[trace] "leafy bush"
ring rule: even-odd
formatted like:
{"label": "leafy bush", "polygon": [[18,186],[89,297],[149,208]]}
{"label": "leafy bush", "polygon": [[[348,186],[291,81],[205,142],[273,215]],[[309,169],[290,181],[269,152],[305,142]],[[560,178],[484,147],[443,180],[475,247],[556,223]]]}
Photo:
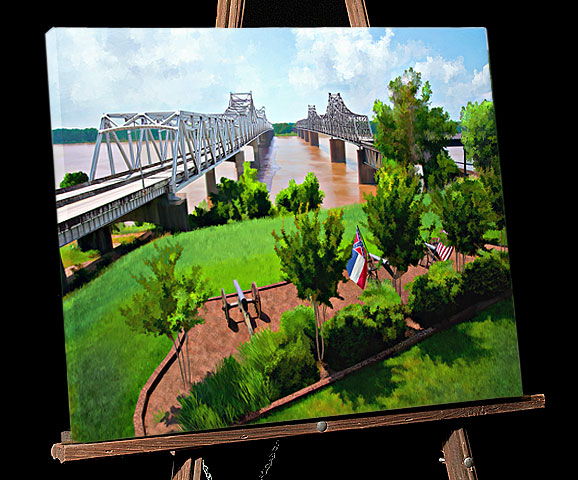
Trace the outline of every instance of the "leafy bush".
{"label": "leafy bush", "polygon": [[89,178],[87,174],[81,171],[78,172],[66,173],[59,186],[61,188],[63,188],[81,184],[88,182]]}
{"label": "leafy bush", "polygon": [[312,349],[311,340],[301,333],[296,338],[285,344],[280,346],[267,367],[264,371],[264,375],[268,379],[271,398],[276,399],[281,398],[299,390],[304,387],[313,383],[319,379],[317,366]]}
{"label": "leafy bush", "polygon": [[497,295],[511,287],[511,280],[508,259],[507,255],[503,255],[502,252],[496,250],[488,252],[484,252],[471,263],[466,264],[463,273],[463,286],[464,294],[468,294],[477,297],[478,299],[487,298]]}
{"label": "leafy bush", "polygon": [[427,274],[420,276],[406,286],[410,292],[408,302],[408,309],[415,320],[419,322],[422,327],[430,326],[444,321],[452,315],[476,302],[493,297],[507,290],[511,286],[509,268],[507,256],[498,251],[484,252],[472,262],[466,264],[462,273],[455,272],[452,266],[452,262],[438,262],[431,266]]}
{"label": "leafy bush", "polygon": [[417,277],[410,283],[406,287],[410,292],[408,300],[408,307],[415,319],[424,327],[433,325],[443,320],[457,309],[456,301],[459,295],[462,291],[463,280],[461,274],[454,271],[451,261],[433,263],[426,274]]}
{"label": "leafy bush", "polygon": [[189,217],[189,222],[192,229],[201,228],[207,226],[224,224],[228,222],[269,216],[272,212],[273,207],[269,197],[269,193],[265,184],[256,180],[257,170],[250,167],[250,162],[244,162],[244,171],[238,181],[233,180],[223,177],[217,187],[217,192],[209,194],[212,206],[208,209],[205,203],[200,204]]}
{"label": "leafy bush", "polygon": [[322,203],[325,195],[319,188],[319,183],[317,178],[313,172],[308,172],[302,184],[297,184],[294,179],[291,179],[287,188],[281,190],[277,195],[274,203],[281,212],[286,211],[296,214],[300,211],[307,211],[316,210]]}
{"label": "leafy bush", "polygon": [[338,311],[334,317],[325,323],[324,330],[327,342],[326,360],[333,370],[341,370],[357,363],[375,354],[396,343],[405,330],[404,316],[400,298],[390,283],[384,283],[368,287],[360,297],[364,304],[351,304]]}

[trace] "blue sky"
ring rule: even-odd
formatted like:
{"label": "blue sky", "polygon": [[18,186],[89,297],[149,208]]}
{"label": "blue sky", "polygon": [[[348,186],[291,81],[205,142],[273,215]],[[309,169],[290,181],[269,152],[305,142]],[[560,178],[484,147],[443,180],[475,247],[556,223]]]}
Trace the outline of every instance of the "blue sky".
{"label": "blue sky", "polygon": [[204,113],[221,113],[226,109],[230,92],[252,92],[257,107],[265,106],[268,119],[272,122],[294,121],[306,117],[308,105],[316,105],[318,113],[324,114],[329,93],[340,93],[347,106],[354,112],[371,116],[375,98],[388,102],[387,84],[410,66],[422,73],[423,80],[429,80],[433,89],[432,105],[442,107],[457,121],[461,106],[470,101],[492,100],[486,33],[484,28],[361,28],[155,29],[57,28],[49,31],[46,36],[52,128],[97,127],[102,113],[187,110]]}

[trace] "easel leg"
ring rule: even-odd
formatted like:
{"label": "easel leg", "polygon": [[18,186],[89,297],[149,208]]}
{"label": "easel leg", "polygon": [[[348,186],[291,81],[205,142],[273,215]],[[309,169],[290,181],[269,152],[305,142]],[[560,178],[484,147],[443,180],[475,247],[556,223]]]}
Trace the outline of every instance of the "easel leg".
{"label": "easel leg", "polygon": [[175,475],[172,480],[201,480],[202,468],[202,458],[197,458],[193,464],[190,457],[183,465]]}
{"label": "easel leg", "polygon": [[473,461],[471,450],[466,432],[463,428],[451,432],[453,433],[443,445],[442,450],[444,456],[443,460],[446,466],[449,480],[477,480],[477,475]]}

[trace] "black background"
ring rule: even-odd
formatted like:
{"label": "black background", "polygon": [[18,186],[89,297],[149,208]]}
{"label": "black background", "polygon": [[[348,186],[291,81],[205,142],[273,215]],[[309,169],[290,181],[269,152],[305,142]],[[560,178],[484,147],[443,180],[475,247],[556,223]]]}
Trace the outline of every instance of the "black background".
{"label": "black background", "polygon": [[[571,458],[553,454],[555,430],[568,424],[553,421],[561,399],[554,374],[561,371],[570,386],[575,377],[572,366],[560,358],[559,337],[571,331],[571,315],[566,312],[572,301],[560,294],[562,269],[572,257],[556,255],[565,220],[571,218],[573,205],[556,199],[567,153],[554,151],[566,133],[555,111],[568,88],[566,69],[554,60],[558,45],[546,44],[546,38],[558,29],[543,11],[515,11],[506,5],[485,3],[476,6],[379,2],[366,0],[371,26],[478,26],[487,28],[503,178],[524,393],[545,393],[547,409],[466,419],[347,432],[335,432],[282,439],[268,479],[293,478],[447,478],[444,466],[438,462],[442,444],[454,428],[466,427],[480,479],[519,478],[541,478],[538,472],[545,468],[570,467]],[[33,468],[45,478],[146,478],[167,480],[188,457],[204,456],[215,480],[257,478],[274,442],[262,441],[212,447],[170,455],[166,452],[60,464],[50,456],[50,448],[69,427],[53,183],[49,106],[44,35],[52,26],[121,27],[214,27],[217,4],[214,0],[202,8],[193,3],[97,4],[62,3],[39,7],[21,3],[22,16],[14,15],[4,21],[15,24],[5,34],[5,96],[13,122],[9,131],[14,149],[3,164],[11,166],[4,183],[16,186],[9,208],[15,219],[5,221],[4,257],[9,287],[4,296],[6,325],[14,325],[4,342],[18,348],[5,356],[4,416],[10,426],[5,429],[9,447],[6,459],[22,477]],[[349,26],[345,3],[337,0],[281,2],[246,0],[243,27],[288,26]],[[22,262],[14,253],[16,240],[26,253]],[[26,239],[13,237],[13,231],[27,231]],[[543,242],[551,249],[544,253]]]}

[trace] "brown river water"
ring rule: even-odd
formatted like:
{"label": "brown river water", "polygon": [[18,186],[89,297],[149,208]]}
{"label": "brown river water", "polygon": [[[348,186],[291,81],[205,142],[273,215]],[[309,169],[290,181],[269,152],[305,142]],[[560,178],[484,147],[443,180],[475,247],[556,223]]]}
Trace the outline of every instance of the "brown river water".
{"label": "brown river water", "polygon": [[[319,147],[313,147],[298,136],[274,137],[267,152],[261,151],[262,158],[258,179],[266,184],[270,193],[270,198],[273,203],[277,193],[288,186],[290,179],[294,179],[298,184],[303,181],[308,172],[314,172],[319,181],[320,188],[325,194],[323,205],[326,209],[364,201],[363,193],[374,193],[376,186],[366,185],[358,185],[356,146],[346,142],[346,163],[331,163],[329,151],[329,137],[319,133]],[[69,144],[65,145],[54,145],[54,161],[55,183],[57,187],[66,173],[80,171],[89,172],[94,148],[94,144]],[[202,177],[176,193],[181,197],[186,197],[189,211],[193,211],[195,206],[207,197],[204,178]],[[223,177],[236,179],[236,170],[233,162],[224,162],[215,169],[217,182]],[[103,155],[105,148],[101,148],[101,158],[96,175],[109,175],[108,164]],[[253,161],[253,147],[244,147],[245,160]],[[121,159],[116,162],[118,172],[126,168]]]}

